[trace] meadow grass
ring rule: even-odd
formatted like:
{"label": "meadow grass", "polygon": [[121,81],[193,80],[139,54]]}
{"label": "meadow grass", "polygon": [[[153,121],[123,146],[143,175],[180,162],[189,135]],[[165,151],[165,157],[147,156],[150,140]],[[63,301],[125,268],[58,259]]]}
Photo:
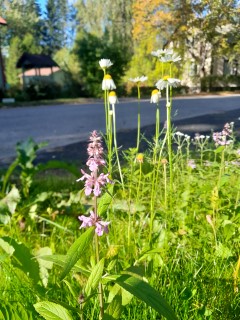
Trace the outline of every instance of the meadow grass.
{"label": "meadow grass", "polygon": [[[153,149],[146,150],[143,156],[143,162],[137,162],[135,150],[126,150],[124,154],[123,171],[126,186],[123,191],[116,169],[113,200],[105,215],[111,222],[109,235],[100,239],[100,254],[106,257],[106,271],[117,273],[134,265],[154,288],[158,290],[173,308],[179,319],[199,319],[234,320],[239,318],[240,309],[238,288],[239,282],[236,271],[239,254],[239,225],[240,213],[239,194],[240,188],[238,144],[218,150],[210,141],[204,148],[188,149],[187,140],[181,150],[177,148],[173,155],[173,191],[169,193],[168,165],[166,161],[167,151],[163,151],[159,162],[153,162]],[[49,247],[53,253],[66,254],[69,248],[79,234],[79,223],[77,216],[87,211],[92,204],[82,191],[82,185],[76,184],[73,174],[56,174],[52,173],[38,174],[33,180],[28,197],[22,196],[9,224],[1,226],[1,238],[9,237],[24,244],[32,252],[40,248]],[[9,320],[22,315],[15,315],[13,305],[20,305],[19,310],[24,309],[26,319],[41,319],[32,306],[41,299],[58,302],[69,307],[74,319],[79,319],[79,308],[78,298],[86,283],[86,277],[82,274],[73,272],[63,282],[59,281],[60,267],[56,265],[49,272],[48,283],[46,287],[34,282],[19,265],[18,259],[7,255],[5,250],[1,249],[1,276],[0,291],[2,291],[0,309],[6,320],[9,313]],[[163,319],[157,312],[137,300],[133,299],[122,314],[121,319]],[[84,319],[97,319],[99,311],[97,300],[93,299],[84,312]],[[92,267],[91,249],[81,263],[87,268]],[[148,233],[153,213],[152,235]],[[14,177],[17,186],[21,191],[21,182]],[[189,158],[194,159],[195,166],[189,166]],[[224,163],[222,163],[222,152],[224,152]]]}

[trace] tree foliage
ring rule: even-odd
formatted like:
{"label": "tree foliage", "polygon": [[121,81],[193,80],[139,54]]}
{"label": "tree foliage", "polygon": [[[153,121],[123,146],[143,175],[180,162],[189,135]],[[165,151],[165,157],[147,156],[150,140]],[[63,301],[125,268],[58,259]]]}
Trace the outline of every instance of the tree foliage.
{"label": "tree foliage", "polygon": [[115,81],[119,83],[121,78],[125,72],[132,53],[131,24],[131,9],[132,0],[119,0],[113,1],[107,0],[105,1],[101,0],[97,2],[92,0],[84,1],[80,0],[76,2],[78,25],[78,30],[74,47],[74,51],[79,58],[80,68],[80,77],[84,88],[87,94],[94,94],[99,95],[101,91],[102,72],[99,67],[98,61],[102,58],[110,58],[115,63],[111,70]]}

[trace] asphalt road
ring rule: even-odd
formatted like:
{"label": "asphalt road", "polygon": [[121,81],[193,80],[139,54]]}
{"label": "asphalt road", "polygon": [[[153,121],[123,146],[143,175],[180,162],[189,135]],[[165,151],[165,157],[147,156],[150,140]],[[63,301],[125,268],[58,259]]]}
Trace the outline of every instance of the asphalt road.
{"label": "asphalt road", "polygon": [[[0,109],[0,164],[8,163],[15,154],[15,146],[18,141],[23,141],[31,137],[37,142],[47,141],[48,145],[45,149],[48,153],[58,148],[86,141],[91,131],[95,129],[102,132],[105,132],[105,118],[103,102],[88,104],[23,107]],[[236,128],[240,128],[240,95],[222,96],[203,96],[174,99],[172,112],[174,124],[183,132],[209,132],[212,130],[216,130],[226,122],[235,121]],[[137,126],[137,116],[138,102],[135,100],[123,101],[116,105],[117,129],[119,133],[131,130],[135,130]],[[143,132],[154,125],[156,106],[147,100],[141,100],[141,125]],[[163,100],[160,104],[161,124],[166,120],[165,102]]]}

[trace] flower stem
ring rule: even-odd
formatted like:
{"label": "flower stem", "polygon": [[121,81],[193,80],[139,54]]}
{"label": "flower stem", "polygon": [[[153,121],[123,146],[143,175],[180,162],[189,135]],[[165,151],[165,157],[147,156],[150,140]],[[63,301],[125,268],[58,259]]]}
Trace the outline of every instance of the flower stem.
{"label": "flower stem", "polygon": [[137,139],[137,150],[138,152],[140,141],[140,130],[141,122],[140,107],[140,87],[138,83],[137,87],[138,93],[138,124]]}
{"label": "flower stem", "polygon": [[124,183],[122,174],[121,167],[119,159],[117,144],[116,131],[116,121],[115,110],[115,106],[116,105],[112,104],[113,118],[113,130],[114,140],[114,144],[116,155],[118,166],[120,176],[121,180],[121,182],[124,190]]}
{"label": "flower stem", "polygon": [[157,104],[156,115],[156,121],[155,136],[155,143],[154,150],[153,159],[154,163],[155,163],[157,159],[156,160],[156,155],[158,147],[159,135],[159,127],[160,117],[159,108],[159,104]]}
{"label": "flower stem", "polygon": [[169,88],[168,84],[166,88],[167,106],[166,104],[167,110],[167,141],[168,149],[169,167],[169,176],[170,178],[169,187],[170,193],[169,191],[170,204],[171,202],[172,197],[173,181],[173,172],[172,153],[172,148],[171,129],[171,101],[169,101]]}
{"label": "flower stem", "polygon": [[[104,313],[104,307],[103,292],[103,288],[101,282],[99,282],[99,294],[100,312],[100,319],[103,319]],[[97,264],[100,260],[99,253],[99,238],[96,232],[95,235],[95,246],[96,262]],[[97,198],[98,197],[94,196],[94,212],[97,217]],[[97,169],[94,173],[95,176],[97,176]]]}

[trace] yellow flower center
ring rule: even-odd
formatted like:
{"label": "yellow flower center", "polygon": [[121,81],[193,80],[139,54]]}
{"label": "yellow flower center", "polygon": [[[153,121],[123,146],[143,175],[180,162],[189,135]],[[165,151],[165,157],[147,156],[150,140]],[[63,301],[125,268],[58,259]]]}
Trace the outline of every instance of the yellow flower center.
{"label": "yellow flower center", "polygon": [[171,77],[168,75],[167,75],[163,77],[163,80],[166,81]]}
{"label": "yellow flower center", "polygon": [[138,153],[140,154],[137,154],[136,158],[137,162],[142,163],[143,162],[144,154],[142,153]]}
{"label": "yellow flower center", "polygon": [[110,74],[106,74],[104,77],[104,80],[111,80],[112,78]]}
{"label": "yellow flower center", "polygon": [[159,90],[155,89],[152,91],[152,95],[155,95],[159,93]]}
{"label": "yellow flower center", "polygon": [[115,91],[111,91],[110,93],[109,91],[109,96],[116,97],[116,95]]}

